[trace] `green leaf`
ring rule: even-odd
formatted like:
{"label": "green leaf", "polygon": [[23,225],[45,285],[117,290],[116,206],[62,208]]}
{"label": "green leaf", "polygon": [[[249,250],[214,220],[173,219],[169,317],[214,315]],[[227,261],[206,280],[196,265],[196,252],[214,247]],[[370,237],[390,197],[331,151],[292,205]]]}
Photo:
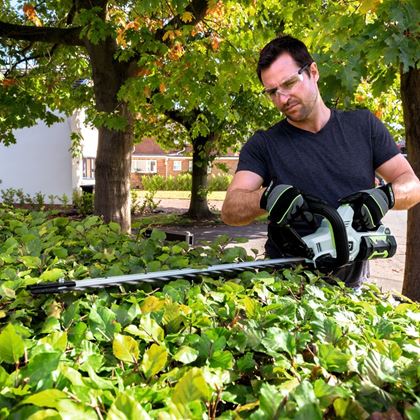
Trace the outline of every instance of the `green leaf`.
{"label": "green leaf", "polygon": [[243,298],[243,305],[245,309],[246,314],[248,318],[253,318],[257,317],[260,309],[260,305],[258,304],[257,300],[251,298],[247,296]]}
{"label": "green leaf", "polygon": [[416,420],[420,419],[420,400],[418,400],[413,406],[405,410],[405,415],[408,420]]}
{"label": "green leaf", "polygon": [[59,279],[64,277],[64,271],[60,269],[57,268],[53,268],[53,269],[45,271],[41,274],[40,279],[41,279],[45,281],[51,282],[59,280]]}
{"label": "green leaf", "polygon": [[67,346],[67,332],[59,331],[51,333],[47,336],[42,338],[39,342],[50,345],[53,349],[59,351],[63,352],[66,350]]}
{"label": "green leaf", "polygon": [[15,328],[13,324],[9,323],[2,331],[0,334],[0,359],[7,363],[13,364],[18,362],[18,361],[24,354],[25,347],[23,339],[17,334]]}
{"label": "green leaf", "polygon": [[328,342],[334,345],[337,344],[342,336],[342,331],[340,327],[332,318],[327,318],[322,321],[321,320],[317,320],[311,323],[311,327],[312,326],[317,338],[319,341]]}
{"label": "green leaf", "polygon": [[244,356],[240,358],[236,361],[239,371],[244,372],[253,370],[255,367],[255,361],[253,357],[253,353],[251,352],[247,352]]}
{"label": "green leaf", "polygon": [[277,412],[282,401],[284,397],[275,386],[267,383],[263,383],[260,390],[260,399],[259,397],[260,405],[260,409],[264,415],[264,418],[271,419],[277,418],[278,416]]}
{"label": "green leaf", "polygon": [[52,377],[54,372],[57,370],[62,353],[63,352],[41,352],[33,356],[29,361],[28,365],[24,371],[25,376],[29,378],[29,383],[35,387],[42,386],[43,388],[52,387],[54,382]]}
{"label": "green leaf", "polygon": [[105,307],[98,307],[94,305],[91,310],[89,314],[89,325],[92,332],[96,338],[100,341],[109,341],[113,339],[114,333],[119,332],[120,326],[116,321],[116,317],[115,313],[111,310]]}
{"label": "green leaf", "polygon": [[381,387],[385,383],[393,383],[397,381],[394,363],[388,358],[382,355],[375,351],[370,351],[364,361],[362,369],[362,372],[365,378],[372,382],[375,385]]}
{"label": "green leaf", "polygon": [[232,353],[228,351],[224,351],[219,350],[215,351],[214,351],[210,358],[209,363],[210,367],[215,368],[230,369],[233,367],[234,361]]}
{"label": "green leaf", "polygon": [[330,344],[319,344],[319,351],[318,355],[320,363],[324,368],[331,372],[346,372],[348,369],[348,363],[351,358],[351,355],[346,354],[341,351]]}
{"label": "green leaf", "polygon": [[296,340],[294,335],[277,327],[272,327],[267,330],[267,335],[263,338],[262,343],[269,353],[281,351],[285,352],[292,356],[296,353]]}
{"label": "green leaf", "polygon": [[321,411],[319,407],[316,403],[307,403],[300,407],[299,409],[296,413],[293,418],[297,420],[309,420],[307,419],[316,420],[322,420],[323,416]]}
{"label": "green leaf", "polygon": [[198,400],[209,401],[211,394],[210,390],[204,379],[202,371],[198,368],[192,368],[182,377],[176,385],[174,389],[172,397],[172,401],[177,404],[186,405],[192,401]]}
{"label": "green leaf", "polygon": [[333,404],[334,410],[337,416],[344,419],[366,420],[371,417],[366,410],[362,406],[358,401],[351,399],[336,398]]}
{"label": "green leaf", "polygon": [[21,403],[24,404],[31,404],[35,405],[39,407],[45,407],[56,408],[60,405],[58,404],[60,400],[68,398],[68,396],[63,392],[57,389],[48,389],[32,395],[24,399]]}
{"label": "green leaf", "polygon": [[328,384],[321,379],[317,379],[313,385],[315,395],[320,402],[320,407],[323,409],[329,407],[334,400],[338,397],[347,398],[351,397],[351,390],[346,390],[338,386],[339,385],[333,386]]}
{"label": "green leaf", "polygon": [[140,337],[147,342],[156,342],[161,343],[164,339],[164,331],[160,325],[150,316],[150,313],[146,313],[140,320],[139,327],[132,325],[127,326],[124,330],[129,333]]}
{"label": "green leaf", "polygon": [[[36,409],[37,411],[33,414],[29,416],[25,416],[27,415],[23,414],[21,418],[25,418],[28,420],[62,420],[63,417],[55,410],[53,409]],[[27,410],[30,409],[34,409],[34,407],[25,407],[23,408]],[[17,414],[21,416],[21,413]],[[15,415],[18,413],[14,413]]]}
{"label": "green leaf", "polygon": [[70,342],[75,346],[78,346],[84,338],[87,330],[88,329],[87,325],[83,322],[78,322],[69,329],[68,337]]}
{"label": "green leaf", "polygon": [[165,347],[156,344],[152,344],[150,348],[145,351],[141,365],[141,368],[147,378],[150,378],[155,375],[159,372],[165,367],[168,357],[168,353]]}
{"label": "green leaf", "polygon": [[108,411],[106,419],[109,420],[147,420],[151,419],[151,418],[146,411],[138,401],[134,398],[126,393],[120,393],[117,397]]}
{"label": "green leaf", "polygon": [[178,351],[173,357],[173,359],[180,362],[184,364],[188,364],[193,362],[198,358],[199,352],[195,349],[188,346],[181,346]]}
{"label": "green leaf", "polygon": [[113,352],[114,356],[120,360],[124,361],[128,363],[134,363],[138,360],[139,354],[139,347],[137,342],[132,337],[120,334],[116,334],[116,335],[113,341]]}
{"label": "green leaf", "polygon": [[31,268],[37,268],[41,267],[41,260],[39,257],[33,256],[23,256],[22,255],[21,260],[26,267]]}
{"label": "green leaf", "polygon": [[292,395],[298,406],[299,407],[305,407],[309,403],[316,403],[318,402],[314,391],[312,383],[306,380],[304,380],[293,390]]}
{"label": "green leaf", "polygon": [[375,348],[379,353],[395,362],[396,361],[401,357],[403,352],[401,348],[395,341],[387,340],[372,340],[373,345],[374,344]]}
{"label": "green leaf", "polygon": [[86,369],[91,380],[90,384],[92,388],[103,390],[101,389],[105,389],[114,390],[114,383],[110,380],[97,375],[93,367],[89,365],[86,368]]}

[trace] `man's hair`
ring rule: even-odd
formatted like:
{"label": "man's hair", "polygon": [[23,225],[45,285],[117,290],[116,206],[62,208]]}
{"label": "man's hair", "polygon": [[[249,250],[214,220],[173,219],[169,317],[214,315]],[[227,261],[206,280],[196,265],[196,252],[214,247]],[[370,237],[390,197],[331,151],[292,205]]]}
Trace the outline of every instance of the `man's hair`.
{"label": "man's hair", "polygon": [[[314,61],[308,51],[307,46],[301,41],[288,35],[284,36],[278,37],[269,42],[261,51],[257,67],[257,72],[260,82],[261,80],[261,71],[270,67],[273,62],[281,55],[288,52],[300,68],[306,64],[310,64]],[[306,70],[309,75],[309,69]]]}

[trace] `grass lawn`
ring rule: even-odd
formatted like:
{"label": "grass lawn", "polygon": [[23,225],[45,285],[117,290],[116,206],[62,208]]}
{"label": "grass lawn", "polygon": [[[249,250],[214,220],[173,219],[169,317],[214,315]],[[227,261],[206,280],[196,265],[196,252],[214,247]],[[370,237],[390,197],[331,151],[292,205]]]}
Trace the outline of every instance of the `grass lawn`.
{"label": "grass lawn", "polygon": [[[154,197],[156,199],[190,199],[190,191],[157,191]],[[208,200],[214,200],[223,201],[225,197],[226,193],[225,191],[215,191],[208,194]],[[148,191],[142,190],[132,190],[140,197],[144,198]]]}

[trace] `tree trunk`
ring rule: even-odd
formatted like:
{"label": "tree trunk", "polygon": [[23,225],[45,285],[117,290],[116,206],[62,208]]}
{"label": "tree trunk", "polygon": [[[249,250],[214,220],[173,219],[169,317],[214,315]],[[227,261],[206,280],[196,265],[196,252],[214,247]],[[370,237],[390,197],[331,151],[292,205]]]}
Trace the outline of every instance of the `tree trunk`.
{"label": "tree trunk", "polygon": [[131,228],[131,205],[130,186],[131,156],[133,143],[132,138],[132,132],[131,127],[123,132],[111,130],[103,127],[99,128],[98,148],[97,150],[95,174],[95,213],[102,216],[106,222],[114,221],[119,223],[124,232],[129,232]]}
{"label": "tree trunk", "polygon": [[207,219],[214,218],[214,214],[209,209],[207,199],[207,187],[208,183],[207,176],[207,170],[209,162],[209,155],[206,151],[208,142],[211,140],[211,136],[203,137],[201,136],[193,140],[193,156],[192,179],[192,184],[190,205],[187,214],[187,216],[193,219]]}
{"label": "tree trunk", "polygon": [[105,222],[115,221],[120,224],[122,231],[129,232],[131,228],[131,207],[130,186],[131,156],[133,144],[133,117],[126,104],[118,99],[118,92],[128,76],[128,64],[115,61],[114,56],[116,49],[115,39],[107,38],[102,43],[94,44],[86,41],[86,47],[90,57],[94,87],[96,109],[100,114],[117,115],[125,119],[127,123],[125,129],[121,130],[112,129],[103,125],[99,126],[98,144],[95,168],[95,214],[103,216]]}
{"label": "tree trunk", "polygon": [[[404,114],[404,118],[406,133],[406,143],[409,160],[417,176],[420,176],[420,121],[419,117],[420,111],[420,69],[410,68],[408,72],[401,74],[401,94]],[[420,301],[420,240],[420,206],[418,205],[408,211],[407,230],[407,245],[405,267],[405,273],[402,293],[413,300]]]}

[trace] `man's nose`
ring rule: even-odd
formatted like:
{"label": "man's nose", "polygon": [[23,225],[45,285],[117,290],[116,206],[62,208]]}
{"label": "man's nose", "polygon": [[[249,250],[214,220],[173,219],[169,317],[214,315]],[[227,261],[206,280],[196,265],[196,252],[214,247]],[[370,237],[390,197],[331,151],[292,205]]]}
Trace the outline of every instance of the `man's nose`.
{"label": "man's nose", "polygon": [[290,94],[288,93],[283,93],[278,90],[277,89],[275,97],[277,102],[280,104],[286,104],[290,96]]}

